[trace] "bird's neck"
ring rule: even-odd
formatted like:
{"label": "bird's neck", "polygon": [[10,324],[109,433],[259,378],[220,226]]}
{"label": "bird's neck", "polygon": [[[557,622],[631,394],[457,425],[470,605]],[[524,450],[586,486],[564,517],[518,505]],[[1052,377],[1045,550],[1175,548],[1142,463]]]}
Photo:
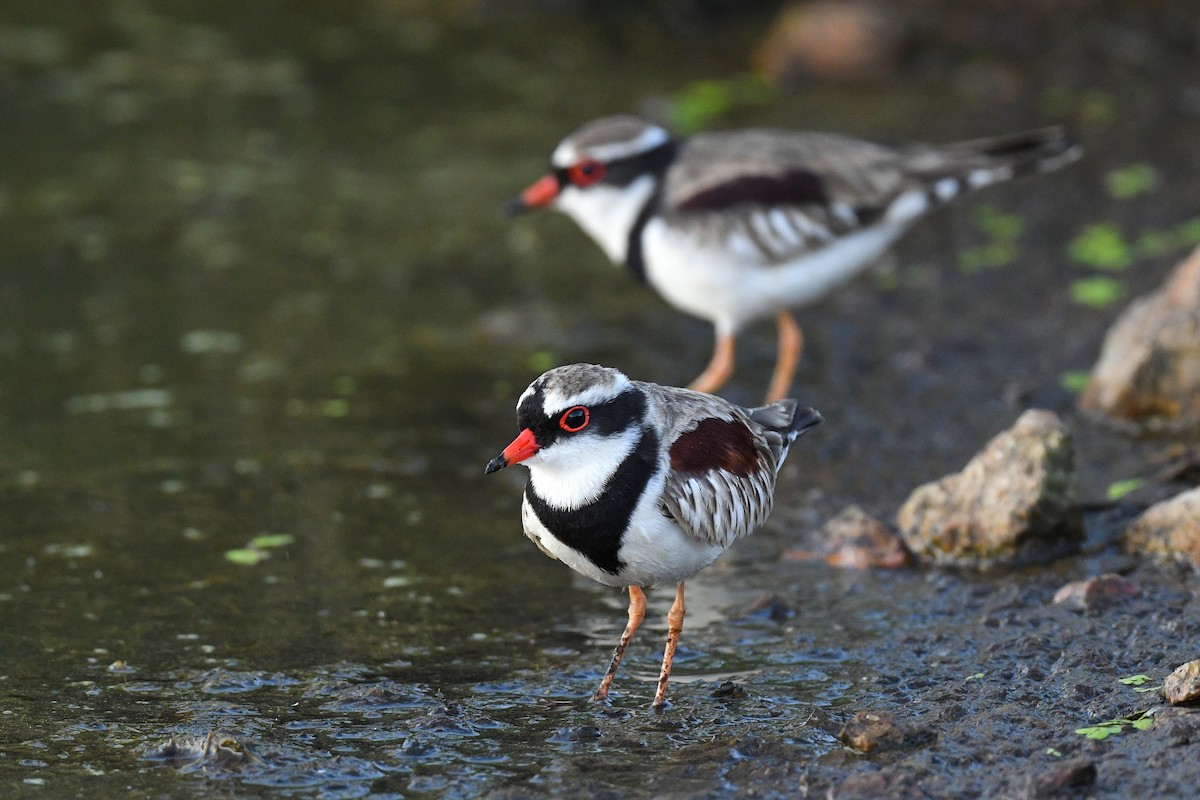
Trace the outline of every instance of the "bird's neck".
{"label": "bird's neck", "polygon": [[[657,435],[651,429],[637,428],[638,437],[632,450],[625,455],[604,482],[599,492],[590,500],[579,502],[579,498],[565,496],[561,482],[547,479],[545,469],[531,470],[531,478],[525,490],[526,501],[546,529],[562,543],[581,553],[599,568],[616,575],[624,566],[618,556],[622,538],[647,488],[660,470]],[[569,498],[577,504],[565,506],[560,502]]]}
{"label": "bird's neck", "polygon": [[670,139],[645,152],[609,161],[603,183],[582,191],[565,191],[560,197],[557,207],[573,218],[601,247],[614,263],[627,265],[639,280],[645,281],[641,236],[644,227],[659,210],[661,193],[667,171],[676,160],[682,140]]}
{"label": "bird's neck", "polygon": [[624,264],[630,247],[630,238],[639,217],[657,192],[659,177],[652,174],[643,174],[626,185],[622,186],[600,184],[583,190],[567,190],[560,196],[558,208],[572,218],[604,251],[613,263]]}

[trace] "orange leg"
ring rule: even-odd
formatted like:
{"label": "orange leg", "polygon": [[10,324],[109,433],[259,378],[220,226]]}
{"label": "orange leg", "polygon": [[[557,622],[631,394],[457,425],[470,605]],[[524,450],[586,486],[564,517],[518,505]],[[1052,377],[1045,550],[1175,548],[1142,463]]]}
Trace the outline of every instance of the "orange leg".
{"label": "orange leg", "polygon": [[645,615],[645,596],[640,587],[630,585],[628,589],[630,600],[628,610],[628,620],[627,625],[614,651],[610,665],[600,685],[592,697],[592,701],[601,701],[606,699],[611,685],[627,646],[637,630]]}
{"label": "orange leg", "polygon": [[680,581],[678,585],[675,600],[668,614],[668,635],[655,698],[653,704],[654,709],[660,709],[665,705],[667,685],[678,640],[681,633],[685,611],[684,594],[684,582]]}
{"label": "orange leg", "polygon": [[712,358],[703,372],[687,387],[700,392],[712,393],[725,384],[733,374],[735,357],[735,336],[731,333],[718,333]]}
{"label": "orange leg", "polygon": [[779,311],[777,319],[779,339],[777,360],[765,402],[769,404],[784,398],[789,394],[794,375],[803,350],[804,340],[803,332],[789,311]]}

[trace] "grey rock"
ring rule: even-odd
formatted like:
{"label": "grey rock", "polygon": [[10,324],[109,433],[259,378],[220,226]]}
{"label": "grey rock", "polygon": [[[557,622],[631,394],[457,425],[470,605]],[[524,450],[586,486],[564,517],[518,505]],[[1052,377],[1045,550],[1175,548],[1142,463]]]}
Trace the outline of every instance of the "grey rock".
{"label": "grey rock", "polygon": [[1145,510],[1123,533],[1125,547],[1130,552],[1163,556],[1185,561],[1200,569],[1200,486],[1157,503]]}
{"label": "grey rock", "polygon": [[1080,408],[1095,414],[1152,428],[1189,428],[1200,425],[1200,251],[1199,247],[1189,258],[1179,265],[1159,290],[1132,303],[1110,328],[1089,384],[1079,399]]}
{"label": "grey rock", "polygon": [[961,471],[917,488],[900,509],[897,519],[906,546],[920,558],[934,563],[985,568],[998,564],[1049,560],[1076,548],[1083,535],[1081,511],[1078,504],[1072,438],[1064,423],[1052,411],[1030,410],[1022,414],[1013,427],[992,439]]}
{"label": "grey rock", "polygon": [[1074,610],[1091,610],[1126,598],[1139,596],[1140,591],[1136,585],[1122,576],[1112,573],[1077,581],[1073,581],[1060,588],[1054,595],[1053,602]]}
{"label": "grey rock", "polygon": [[1162,691],[1165,698],[1173,705],[1177,705],[1194,701],[1200,699],[1200,660],[1194,660],[1178,666],[1164,681]]}

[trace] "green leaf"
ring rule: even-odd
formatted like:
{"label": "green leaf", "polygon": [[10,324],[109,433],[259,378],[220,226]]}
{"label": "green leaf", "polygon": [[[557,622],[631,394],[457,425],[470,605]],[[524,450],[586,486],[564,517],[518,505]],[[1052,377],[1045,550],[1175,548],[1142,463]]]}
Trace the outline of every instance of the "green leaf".
{"label": "green leaf", "polygon": [[[1152,679],[1143,674],[1139,674],[1131,676],[1118,679],[1121,684],[1135,686],[1139,686]],[[1112,495],[1112,487],[1110,487],[1109,494]]]}
{"label": "green leaf", "polygon": [[269,554],[262,550],[251,548],[242,548],[226,551],[224,554],[225,559],[236,564],[246,566],[252,566],[269,557]]}
{"label": "green leaf", "polygon": [[291,534],[265,534],[254,537],[249,544],[249,548],[262,549],[268,549],[281,547],[289,545],[293,543],[296,538]]}
{"label": "green leaf", "polygon": [[1122,725],[1100,725],[1076,729],[1074,733],[1084,735],[1091,739],[1100,740],[1106,739],[1110,735],[1120,733],[1122,729]]}
{"label": "green leaf", "polygon": [[973,674],[972,674],[965,677],[964,681],[978,680],[985,677],[985,672],[978,672]]}
{"label": "green leaf", "polygon": [[528,358],[528,363],[531,369],[540,373],[545,372],[556,366],[558,362],[558,358],[553,352],[542,350],[532,353]]}
{"label": "green leaf", "polygon": [[1152,686],[1143,686],[1135,687],[1135,692],[1142,693],[1158,692],[1162,690],[1162,684]]}
{"label": "green leaf", "polygon": [[[1143,479],[1133,478],[1115,482],[1109,485],[1106,491],[1107,500],[1117,501],[1140,488],[1144,483]],[[1144,675],[1137,675],[1127,678],[1120,679],[1120,682],[1127,685],[1138,686],[1150,679]]]}
{"label": "green leaf", "polygon": [[1074,300],[1080,304],[1095,308],[1105,308],[1119,301],[1124,296],[1125,288],[1121,282],[1105,277],[1097,277],[1076,280],[1071,286],[1071,293]]}
{"label": "green leaf", "polygon": [[1058,758],[1062,756],[1062,753],[1054,747],[1049,747],[1045,750],[1045,754],[1053,757]]}
{"label": "green leaf", "polygon": [[350,408],[349,404],[345,399],[337,398],[325,400],[322,405],[321,410],[324,416],[332,418],[341,418],[345,417],[349,414]]}
{"label": "green leaf", "polygon": [[1108,271],[1118,271],[1127,268],[1132,260],[1130,248],[1117,226],[1111,223],[1100,223],[1089,226],[1069,244],[1068,251],[1071,258],[1087,266]]}
{"label": "green leaf", "polygon": [[1154,257],[1163,255],[1172,251],[1179,246],[1179,237],[1176,231],[1169,231],[1157,229],[1151,229],[1139,234],[1133,248],[1138,256]]}
{"label": "green leaf", "polygon": [[1023,231],[1024,223],[1020,216],[1013,214],[1008,214],[997,211],[994,207],[984,205],[979,207],[975,213],[976,224],[995,242],[1013,242],[1020,237]]}
{"label": "green leaf", "polygon": [[1061,374],[1060,378],[1060,384],[1064,390],[1074,393],[1081,393],[1087,386],[1091,379],[1091,373],[1087,371],[1072,371]]}
{"label": "green leaf", "polygon": [[1152,728],[1154,725],[1154,719],[1150,717],[1144,717],[1133,722],[1132,725],[1136,730],[1146,730]]}
{"label": "green leaf", "polygon": [[960,251],[959,258],[959,264],[961,271],[967,274],[973,274],[984,270],[1002,267],[1014,261],[1016,256],[1016,248],[1010,241],[998,241]]}
{"label": "green leaf", "polygon": [[676,94],[671,103],[671,114],[673,127],[682,134],[695,133],[708,127],[718,118],[739,107],[768,105],[774,99],[775,91],[773,84],[760,75],[742,75],[735,78],[697,81],[690,84]]}
{"label": "green leaf", "polygon": [[1154,190],[1158,183],[1158,173],[1150,164],[1138,163],[1111,172],[1106,176],[1105,183],[1109,195],[1118,200],[1129,199]]}
{"label": "green leaf", "polygon": [[1175,235],[1178,242],[1181,246],[1189,247],[1200,244],[1200,217],[1189,220],[1175,229]]}

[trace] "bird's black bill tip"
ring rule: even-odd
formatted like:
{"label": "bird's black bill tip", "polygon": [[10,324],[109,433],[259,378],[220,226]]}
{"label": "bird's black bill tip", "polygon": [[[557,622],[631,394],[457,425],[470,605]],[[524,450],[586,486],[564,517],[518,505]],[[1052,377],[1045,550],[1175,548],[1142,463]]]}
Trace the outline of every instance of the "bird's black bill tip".
{"label": "bird's black bill tip", "polygon": [[519,215],[527,211],[529,207],[520,195],[509,198],[504,204],[504,211],[506,215],[511,217]]}
{"label": "bird's black bill tip", "polygon": [[505,468],[510,464],[502,453],[490,461],[485,468],[485,475],[488,475]]}

